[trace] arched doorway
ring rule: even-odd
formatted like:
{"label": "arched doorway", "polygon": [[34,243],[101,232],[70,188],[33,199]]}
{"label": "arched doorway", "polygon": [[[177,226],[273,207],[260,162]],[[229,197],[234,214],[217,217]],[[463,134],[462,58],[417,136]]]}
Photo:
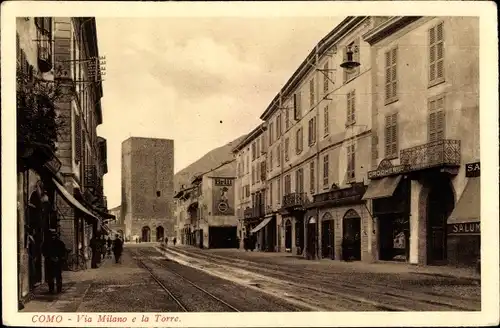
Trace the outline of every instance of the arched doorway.
{"label": "arched doorway", "polygon": [[322,218],[322,245],[321,243],[322,250],[321,254],[323,258],[328,258],[333,260],[335,258],[334,235],[334,223],[332,215],[329,213],[325,213]]}
{"label": "arched doorway", "polygon": [[316,242],[317,234],[317,221],[315,216],[312,216],[308,218],[307,233],[307,254],[308,258],[315,259],[317,250],[316,251],[317,241]]}
{"label": "arched doorway", "polygon": [[361,260],[361,219],[358,213],[355,210],[351,209],[346,212],[343,218],[342,227],[343,227],[342,256],[343,260]]}
{"label": "arched doorway", "polygon": [[445,264],[447,257],[446,255],[447,251],[446,226],[448,217],[453,210],[455,197],[453,188],[449,179],[440,175],[430,179],[430,182],[427,197],[427,207],[426,211],[427,215],[427,264]]}
{"label": "arched doorway", "polygon": [[292,224],[290,219],[288,219],[285,223],[285,249],[287,252],[291,251],[292,247]]}
{"label": "arched doorway", "polygon": [[142,229],[142,239],[141,237],[142,242],[150,242],[151,236],[151,232],[149,227],[148,226],[144,226]]}
{"label": "arched doorway", "polygon": [[296,243],[297,255],[302,255],[303,248],[304,244],[304,224],[303,217],[299,218],[296,218],[295,227],[295,235]]}
{"label": "arched doorway", "polygon": [[156,241],[160,241],[159,242],[163,241],[164,237],[164,228],[162,226],[158,226],[156,229]]}

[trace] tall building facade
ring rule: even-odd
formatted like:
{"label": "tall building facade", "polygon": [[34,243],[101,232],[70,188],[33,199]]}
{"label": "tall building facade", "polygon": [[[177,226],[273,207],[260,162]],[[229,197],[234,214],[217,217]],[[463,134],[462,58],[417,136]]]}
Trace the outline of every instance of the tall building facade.
{"label": "tall building facade", "polygon": [[[276,250],[295,253],[311,259],[326,258],[337,260],[396,261],[424,264],[445,264],[468,265],[478,262],[480,241],[479,194],[479,128],[478,19],[462,17],[359,17],[347,17],[318,43],[262,114],[268,146],[266,153],[265,212],[258,215],[258,225],[249,232],[256,234],[270,224],[275,232]],[[236,160],[244,159],[245,147],[235,148]],[[274,240],[266,238],[264,250],[273,250]],[[242,188],[243,175],[237,183]]]}
{"label": "tall building facade", "polygon": [[127,239],[139,239],[145,242],[149,242],[159,240],[165,237],[173,237],[175,233],[174,229],[175,223],[173,197],[174,141],[167,139],[161,139],[132,137],[122,142],[122,198],[121,211],[125,226],[125,235]]}
{"label": "tall building facade", "polygon": [[[79,18],[24,17],[16,19],[17,81],[17,125],[18,227],[18,252],[19,302],[25,301],[31,290],[44,283],[45,273],[41,251],[41,246],[51,230],[57,231],[70,252],[84,254],[83,260],[88,260],[87,245],[92,233],[96,233],[106,228],[104,220],[114,218],[107,213],[105,196],[102,191],[102,177],[107,171],[105,140],[96,136],[96,127],[103,122],[100,101],[102,90],[99,74],[87,65],[87,61],[99,57],[95,23],[94,18]],[[95,168],[92,180],[86,180],[85,168],[91,166]]]}

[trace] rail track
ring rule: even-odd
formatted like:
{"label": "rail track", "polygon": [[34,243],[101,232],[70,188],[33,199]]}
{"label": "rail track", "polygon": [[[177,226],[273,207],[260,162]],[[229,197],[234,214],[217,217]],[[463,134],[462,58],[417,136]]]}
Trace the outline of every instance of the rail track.
{"label": "rail track", "polygon": [[[229,259],[225,257],[213,254],[186,251],[177,249],[174,250],[170,249],[170,252],[192,257],[193,259],[213,261],[212,263],[225,264],[238,267],[242,269],[247,269],[251,268],[254,272],[272,277],[273,278],[289,280],[295,278],[293,282],[287,281],[288,284],[301,288],[326,295],[343,297],[352,301],[366,304],[383,311],[414,311],[415,306],[433,311],[460,311],[480,310],[472,306],[464,306],[448,295],[435,295],[412,290],[405,290],[409,295],[401,294],[402,290],[398,288],[374,282],[367,283],[357,282],[355,286],[338,281],[327,280],[316,272],[309,270],[300,273],[267,263],[258,262],[258,263],[240,259]],[[315,287],[300,283],[296,283],[296,281],[306,281],[312,277],[316,278]],[[371,294],[373,301],[365,297],[366,294]]]}
{"label": "rail track", "polygon": [[[152,268],[148,266],[142,258],[145,254],[138,251],[133,251],[134,257],[141,267],[143,267],[150,275],[153,279],[169,296],[179,307],[183,312],[194,312],[189,309],[189,306],[183,303],[178,296],[175,296],[173,292],[169,288],[165,286],[160,279],[154,272]],[[221,304],[229,310],[224,312],[241,312],[235,307],[213,294],[177,272],[169,269],[162,265],[162,270],[166,270],[170,274],[172,274],[187,283],[201,292],[212,299]]]}

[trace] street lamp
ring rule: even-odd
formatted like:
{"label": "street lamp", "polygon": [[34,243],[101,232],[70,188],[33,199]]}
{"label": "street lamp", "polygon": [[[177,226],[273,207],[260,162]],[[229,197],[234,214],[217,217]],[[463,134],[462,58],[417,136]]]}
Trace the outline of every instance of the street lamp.
{"label": "street lamp", "polygon": [[360,64],[359,62],[354,60],[353,58],[353,54],[358,52],[358,51],[357,47],[354,47],[354,50],[352,46],[348,46],[347,49],[346,55],[347,55],[346,61],[340,64],[340,67],[350,70],[360,66]]}

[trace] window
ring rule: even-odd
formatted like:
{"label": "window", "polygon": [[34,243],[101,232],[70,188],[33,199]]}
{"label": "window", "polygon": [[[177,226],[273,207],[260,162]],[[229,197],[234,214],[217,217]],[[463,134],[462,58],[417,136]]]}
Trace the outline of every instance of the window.
{"label": "window", "polygon": [[256,156],[254,157],[259,158],[261,154],[260,149],[261,142],[259,137],[256,142]]}
{"label": "window", "polygon": [[246,197],[250,197],[250,186],[248,185],[246,185]]}
{"label": "window", "polygon": [[324,136],[327,136],[329,133],[329,107],[327,106],[325,106],[324,111]]}
{"label": "window", "polygon": [[309,83],[310,95],[310,107],[312,108],[314,106],[315,102],[315,91],[314,78],[312,78]]}
{"label": "window", "polygon": [[304,191],[303,178],[303,168],[299,168],[296,172],[296,191],[297,193],[301,193]]}
{"label": "window", "polygon": [[273,150],[270,150],[269,153],[269,170],[272,171],[273,167]]}
{"label": "window", "polygon": [[256,178],[255,176],[256,183],[260,182],[260,178],[261,174],[260,169],[261,168],[260,165],[256,165]]}
{"label": "window", "polygon": [[303,148],[303,132],[302,128],[299,128],[296,132],[296,153],[298,154],[302,152]]}
{"label": "window", "polygon": [[349,182],[354,180],[355,178],[355,145],[353,144],[347,147],[347,181]]}
{"label": "window", "polygon": [[278,144],[276,152],[277,154],[276,153],[277,161],[277,167],[280,167],[281,163],[281,144]]}
{"label": "window", "polygon": [[445,139],[445,121],[444,100],[444,96],[440,96],[430,99],[428,105],[429,110],[428,131],[429,142]]}
{"label": "window", "polygon": [[289,128],[289,109],[287,109],[289,108],[285,109],[285,130],[288,130]]}
{"label": "window", "polygon": [[256,157],[256,146],[255,142],[254,142],[251,147],[252,147],[251,150],[252,161],[254,161]]}
{"label": "window", "polygon": [[284,147],[285,147],[284,151],[285,161],[288,161],[289,159],[289,138],[286,138],[285,141]]}
{"label": "window", "polygon": [[398,158],[398,153],[397,122],[397,118],[398,114],[397,113],[390,115],[386,115],[385,120],[385,158]]}
{"label": "window", "polygon": [[82,135],[81,122],[81,118],[79,114],[75,112],[75,162],[78,163],[81,161],[82,155]]}
{"label": "window", "polygon": [[315,171],[314,162],[313,160],[310,164],[310,192],[312,195],[315,191]]}
{"label": "window", "polygon": [[269,134],[268,132],[269,142],[269,146],[271,146],[273,142],[273,127],[274,129],[273,123],[270,123],[269,126],[269,130],[268,128]]}
{"label": "window", "polygon": [[281,199],[281,180],[278,176],[277,183],[277,202],[279,203]]}
{"label": "window", "polygon": [[346,124],[349,125],[356,123],[355,122],[355,90],[348,92],[347,97],[347,119]]}
{"label": "window", "polygon": [[397,99],[397,68],[396,70],[397,62],[397,48],[393,49],[385,53],[385,97],[386,103],[394,101]]}
{"label": "window", "polygon": [[443,24],[442,22],[437,25],[433,27],[429,30],[429,84],[435,84],[444,81],[444,39]]}
{"label": "window", "polygon": [[[347,51],[349,47],[353,52],[353,61],[358,61],[359,63],[360,59],[359,39],[356,40],[350,43],[344,48],[343,55],[343,62],[347,61]],[[360,70],[359,71],[359,66],[353,69],[343,69],[344,75],[344,83],[348,82],[358,75]]]}
{"label": "window", "polygon": [[250,159],[249,155],[247,155],[246,160],[246,171],[247,169],[246,173],[249,174],[250,172]]}
{"label": "window", "polygon": [[270,182],[269,187],[269,205],[273,206],[273,184],[274,183]]}
{"label": "window", "polygon": [[260,177],[261,181],[265,181],[266,179],[266,162],[264,161],[263,160],[260,164]]}
{"label": "window", "polygon": [[277,139],[279,139],[282,133],[282,122],[281,115],[280,113],[277,117],[276,122],[276,135]]}
{"label": "window", "polygon": [[316,143],[316,117],[314,117],[309,120],[309,123],[308,128],[309,126],[308,133],[308,145],[311,146]]}
{"label": "window", "polygon": [[329,74],[329,64],[327,61],[324,65],[323,70],[323,91],[325,94],[328,93],[329,89],[329,78],[328,80]]}
{"label": "window", "polygon": [[291,193],[291,178],[289,174],[285,176],[284,181],[284,194],[287,195]]}
{"label": "window", "polygon": [[294,118],[296,121],[300,120],[301,116],[301,96],[300,92],[298,92],[293,95],[293,102],[294,114]]}
{"label": "window", "polygon": [[374,134],[372,134],[371,143],[372,143],[371,146],[372,164],[373,167],[376,167],[378,158],[378,136]]}
{"label": "window", "polygon": [[328,186],[329,184],[329,155],[325,155],[323,158],[323,186]]}
{"label": "window", "polygon": [[251,184],[254,185],[255,183],[255,169],[252,165],[251,181]]}

